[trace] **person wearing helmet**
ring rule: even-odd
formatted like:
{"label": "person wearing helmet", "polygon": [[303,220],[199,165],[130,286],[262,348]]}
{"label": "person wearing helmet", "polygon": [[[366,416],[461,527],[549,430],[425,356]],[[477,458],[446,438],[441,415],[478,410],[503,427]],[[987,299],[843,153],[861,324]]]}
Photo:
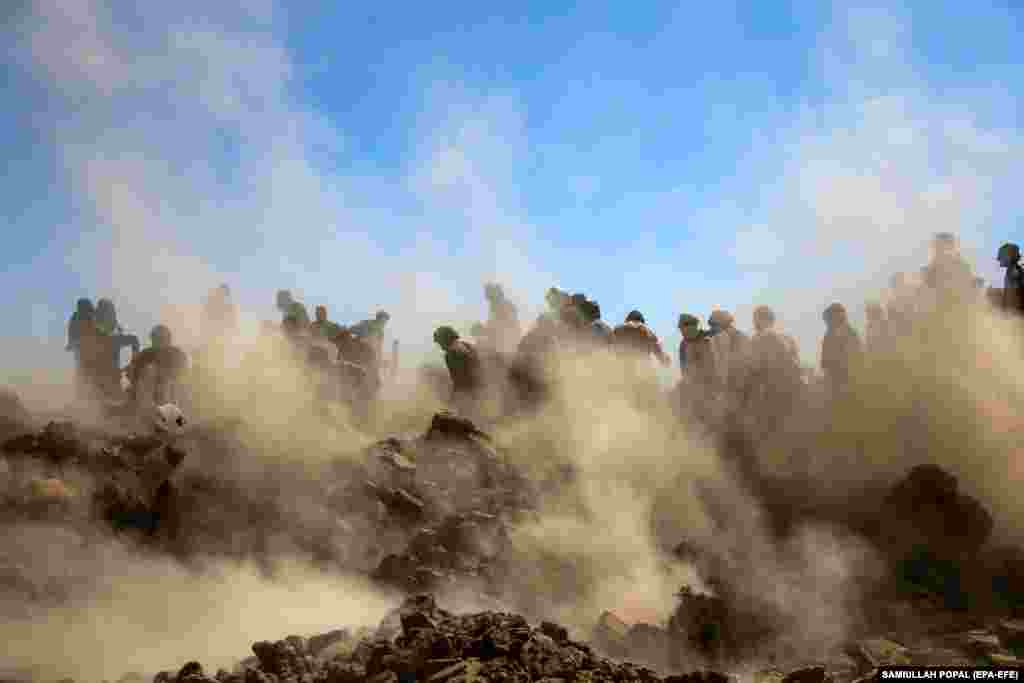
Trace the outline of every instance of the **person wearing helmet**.
{"label": "person wearing helmet", "polygon": [[646,325],[644,317],[640,311],[633,310],[626,317],[624,323],[616,327],[612,333],[612,346],[620,351],[641,356],[653,355],[664,366],[669,366],[670,358],[663,351],[660,342],[654,332]]}
{"label": "person wearing helmet", "polygon": [[87,298],[77,300],[76,309],[68,321],[68,342],[66,348],[74,354],[76,365],[75,384],[80,397],[86,398],[92,395],[102,374],[102,370],[109,361],[108,348],[96,322],[96,312],[92,301]]}
{"label": "person wearing helmet", "polygon": [[1012,243],[1006,243],[1001,246],[997,256],[999,265],[1006,270],[1004,277],[1001,306],[1004,311],[1016,314],[1024,313],[1024,271],[1020,263],[1021,255],[1019,246]]}
{"label": "person wearing helmet", "polygon": [[714,336],[705,330],[701,329],[699,319],[695,316],[684,313],[679,316],[678,328],[682,336],[679,350],[681,367],[684,381],[688,384],[709,392],[717,390],[719,379],[716,354],[713,344]]}
{"label": "person wearing helmet", "polygon": [[308,328],[310,324],[310,320],[305,306],[294,299],[290,290],[279,290],[276,296],[276,304],[278,309],[282,314],[283,318],[294,317],[301,328]]}
{"label": "person wearing helmet", "polygon": [[176,401],[180,392],[180,384],[188,368],[188,358],[185,353],[174,345],[170,329],[160,323],[152,329],[150,336],[151,346],[143,350],[134,357],[125,371],[131,384],[130,394],[141,405],[147,404],[160,405]]}
{"label": "person wearing helmet", "polygon": [[390,319],[390,314],[380,309],[376,314],[374,318],[360,321],[349,327],[354,335],[366,341],[374,351],[375,361],[371,369],[379,378],[386,362],[383,356],[383,345],[385,334],[385,329]]}
{"label": "person wearing helmet", "polygon": [[485,296],[489,307],[489,317],[485,327],[485,333],[481,340],[495,350],[501,352],[509,352],[515,348],[521,338],[521,329],[516,306],[506,296],[501,285],[494,283],[487,283],[484,289]]}
{"label": "person wearing helmet", "polygon": [[310,330],[312,337],[316,340],[331,341],[338,335],[341,330],[341,326],[329,320],[327,306],[320,305],[315,308],[315,320],[311,323]]}
{"label": "person wearing helmet", "polygon": [[203,305],[203,317],[202,322],[204,334],[207,338],[216,338],[237,331],[238,321],[238,309],[232,300],[230,288],[227,284],[222,284],[209,293]]}
{"label": "person wearing helmet", "polygon": [[433,337],[434,342],[444,351],[445,362],[448,369],[452,385],[452,402],[462,399],[472,400],[478,398],[483,388],[483,369],[481,361],[476,349],[470,344],[460,339],[459,335],[451,326],[440,326],[435,331]]}
{"label": "person wearing helmet", "polygon": [[860,337],[849,323],[845,307],[839,303],[833,303],[824,310],[823,317],[827,330],[821,346],[821,366],[829,391],[834,394],[848,387],[853,369],[857,366],[863,351]]}

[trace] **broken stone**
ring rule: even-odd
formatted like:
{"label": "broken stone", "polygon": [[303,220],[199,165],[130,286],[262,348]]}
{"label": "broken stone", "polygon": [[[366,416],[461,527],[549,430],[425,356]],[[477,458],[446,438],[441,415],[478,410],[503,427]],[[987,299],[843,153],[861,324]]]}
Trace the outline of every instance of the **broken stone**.
{"label": "broken stone", "polygon": [[543,621],[540,626],[540,631],[560,645],[564,645],[568,640],[568,630],[560,625],[551,622]]}
{"label": "broken stone", "polygon": [[897,643],[883,638],[872,638],[864,640],[859,643],[859,650],[872,666],[876,668],[883,666],[906,666],[912,664],[908,649]]}
{"label": "broken stone", "polygon": [[342,643],[351,640],[351,636],[347,630],[343,629],[339,629],[323,634],[310,637],[308,643],[308,650],[311,655],[315,656],[319,656],[329,647],[338,643]]}
{"label": "broken stone", "polygon": [[964,649],[972,654],[981,655],[987,655],[991,653],[997,652],[1001,649],[1002,645],[998,637],[994,634],[984,631],[969,631],[958,638],[959,642]]}
{"label": "broken stone", "polygon": [[784,677],[783,683],[826,683],[831,680],[828,676],[824,666],[814,666],[804,668],[791,672]]}

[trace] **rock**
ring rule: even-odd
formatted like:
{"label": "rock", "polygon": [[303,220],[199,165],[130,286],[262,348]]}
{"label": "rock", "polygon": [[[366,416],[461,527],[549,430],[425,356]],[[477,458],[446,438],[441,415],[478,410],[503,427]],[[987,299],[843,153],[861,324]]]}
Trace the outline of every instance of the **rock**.
{"label": "rock", "polygon": [[858,642],[860,652],[868,661],[872,667],[877,668],[883,666],[906,666],[912,664],[908,649],[897,643],[881,638],[872,638]]}
{"label": "rock", "polygon": [[360,683],[366,679],[366,670],[364,666],[357,662],[350,662],[333,661],[328,664],[326,674],[326,683]]}
{"label": "rock", "polygon": [[[450,659],[444,660],[433,660],[431,664],[424,673],[428,676],[427,681],[431,683],[441,683],[466,672],[467,665],[465,661]],[[435,668],[432,674],[430,671],[431,668]]]}
{"label": "rock", "polygon": [[698,670],[686,674],[669,676],[665,679],[665,683],[732,683],[727,675],[711,670]]}
{"label": "rock", "polygon": [[202,677],[204,674],[203,669],[200,663],[195,661],[192,661],[185,664],[179,671],[176,678],[178,681],[193,677]]}
{"label": "rock", "polygon": [[754,672],[752,676],[753,683],[781,683],[786,676],[786,674],[776,669],[767,669]]}
{"label": "rock", "polygon": [[1024,620],[1003,620],[997,625],[996,630],[1004,646],[1013,649],[1019,649],[1024,648]]}
{"label": "rock", "polygon": [[425,439],[481,437],[489,439],[488,435],[478,429],[472,421],[467,418],[459,416],[449,411],[443,411],[434,415]]}
{"label": "rock", "polygon": [[987,655],[1001,650],[1002,645],[997,635],[985,631],[977,630],[965,633],[957,637],[957,642],[966,651],[979,656]]}
{"label": "rock", "polygon": [[348,641],[351,639],[351,634],[345,629],[338,629],[322,634],[310,637],[308,641],[308,653],[316,657],[328,647],[337,643]]}
{"label": "rock", "polygon": [[568,640],[568,630],[560,625],[551,622],[543,621],[540,626],[541,633],[548,636],[558,644],[563,646]]}
{"label": "rock", "polygon": [[551,638],[541,633],[534,633],[522,647],[520,660],[533,677],[543,677],[556,676],[564,672],[572,672],[579,668],[582,663],[583,657],[582,653],[571,647],[562,648]]}
{"label": "rock", "polygon": [[1013,655],[1001,653],[993,653],[986,656],[995,666],[1020,669],[1024,668],[1024,660]]}
{"label": "rock", "polygon": [[401,626],[403,631],[406,636],[410,635],[412,631],[419,629],[426,629],[433,630],[437,627],[428,615],[417,611],[401,615]]}
{"label": "rock", "polygon": [[824,666],[813,666],[796,670],[786,675],[783,679],[783,683],[826,683],[831,680],[828,676]]}

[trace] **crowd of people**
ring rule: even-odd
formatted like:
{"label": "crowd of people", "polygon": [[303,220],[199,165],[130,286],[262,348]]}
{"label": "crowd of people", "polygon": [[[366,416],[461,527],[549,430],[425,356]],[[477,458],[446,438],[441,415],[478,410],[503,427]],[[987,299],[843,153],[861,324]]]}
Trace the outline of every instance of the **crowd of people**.
{"label": "crowd of people", "polygon": [[[671,359],[639,310],[630,311],[615,328],[603,321],[599,304],[585,295],[552,287],[545,295],[547,309],[524,335],[517,308],[498,283],[487,283],[483,292],[489,308],[488,320],[473,324],[468,340],[451,326],[438,326],[432,337],[442,352],[450,379],[452,403],[464,406],[477,401],[494,382],[496,368],[527,396],[543,389],[545,371],[556,358],[604,351],[633,363],[671,365]],[[706,329],[692,312],[678,317],[680,381],[676,395],[699,416],[717,405],[761,415],[781,414],[810,380],[794,339],[780,330],[775,311],[761,305],[753,311],[751,334],[740,330],[730,312],[716,309],[708,316]],[[932,241],[933,258],[914,281],[902,272],[890,277],[887,303],[867,302],[864,340],[851,324],[845,306],[833,302],[822,313],[825,330],[820,356],[820,379],[829,393],[843,392],[861,358],[915,332],[915,322],[930,308],[981,300],[1007,312],[1024,313],[1024,277],[1019,246],[1007,243],[998,250],[998,262],[1006,271],[1002,289],[988,288],[960,255],[954,234],[938,233]],[[159,405],[176,401],[190,364],[186,354],[173,344],[172,332],[163,324],[152,329],[149,348],[142,350],[137,337],[123,332],[110,299],[80,299],[68,327],[68,349],[76,355],[79,383],[93,395]],[[317,393],[326,400],[341,400],[363,405],[374,402],[386,377],[398,367],[398,342],[394,341],[390,358],[384,358],[384,336],[390,316],[382,310],[372,318],[345,326],[329,320],[327,307],[317,306],[312,321],[305,306],[282,289],[275,298],[282,322],[265,324],[265,331],[284,339],[300,363],[318,376]],[[203,307],[203,337],[212,339],[237,330],[238,313],[227,284],[212,291]],[[121,350],[131,347],[132,360],[121,369]]]}

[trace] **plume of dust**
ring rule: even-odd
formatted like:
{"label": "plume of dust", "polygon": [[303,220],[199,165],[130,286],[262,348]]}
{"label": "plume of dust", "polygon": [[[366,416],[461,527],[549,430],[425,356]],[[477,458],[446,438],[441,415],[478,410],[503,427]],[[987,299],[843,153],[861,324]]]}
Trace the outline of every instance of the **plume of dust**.
{"label": "plume of dust", "polygon": [[704,512],[688,487],[694,479],[718,475],[712,451],[676,429],[669,409],[659,407],[662,395],[652,371],[642,392],[631,391],[629,368],[609,353],[596,353],[585,358],[561,357],[554,373],[556,398],[537,414],[498,428],[496,436],[517,462],[535,477],[551,477],[567,464],[575,474],[549,494],[537,519],[516,528],[513,540],[518,561],[517,574],[508,590],[565,625],[582,630],[590,628],[603,610],[613,608],[634,621],[665,622],[675,604],[673,597],[683,583],[704,590],[693,570],[670,557],[671,539],[658,539],[651,521],[657,499],[673,500],[673,509],[663,517],[673,520],[674,531],[707,525]]}
{"label": "plume of dust", "polygon": [[74,587],[69,600],[58,606],[39,607],[30,615],[5,618],[0,626],[0,636],[7,645],[0,654],[0,669],[31,672],[35,679],[115,680],[131,670],[148,676],[161,669],[175,670],[188,660],[197,660],[210,670],[231,668],[250,655],[252,642],[293,634],[309,636],[342,627],[375,626],[393,605],[358,578],[322,574],[298,562],[279,558],[274,581],[250,564],[211,563],[189,571],[167,559],[141,555],[112,540],[90,543],[73,531],[63,528],[22,526],[4,528],[4,564],[15,562],[41,583],[49,580]]}

